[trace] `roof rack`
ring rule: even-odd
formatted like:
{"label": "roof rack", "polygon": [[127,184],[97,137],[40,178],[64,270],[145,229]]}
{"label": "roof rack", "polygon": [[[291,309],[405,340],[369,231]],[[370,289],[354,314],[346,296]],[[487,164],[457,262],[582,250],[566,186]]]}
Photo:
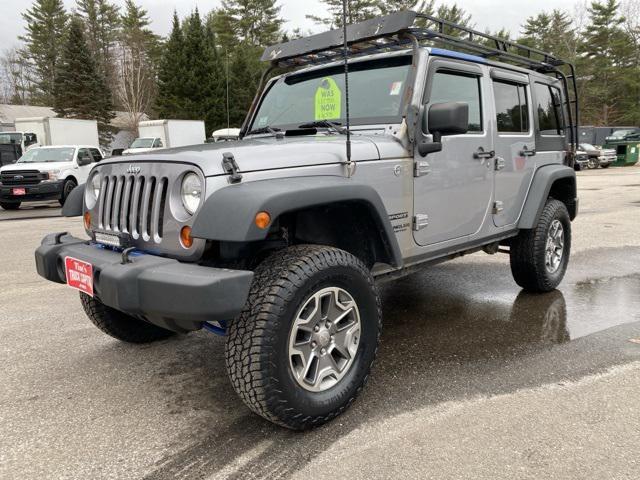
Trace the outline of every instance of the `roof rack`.
{"label": "roof rack", "polygon": [[[574,66],[570,63],[555,57],[549,53],[428,15],[409,11],[401,12],[347,26],[348,56],[353,58],[378,52],[385,52],[409,49],[418,44],[430,43],[445,46],[474,55],[486,61],[491,60],[500,61],[540,73],[554,76],[561,81],[565,90],[566,105],[573,146],[577,143],[577,126],[578,110],[576,77]],[[271,62],[272,67],[283,68],[292,68],[334,62],[344,58],[343,30],[334,30],[268,47],[264,52],[261,61]],[[569,98],[569,81],[574,93],[573,98]]]}

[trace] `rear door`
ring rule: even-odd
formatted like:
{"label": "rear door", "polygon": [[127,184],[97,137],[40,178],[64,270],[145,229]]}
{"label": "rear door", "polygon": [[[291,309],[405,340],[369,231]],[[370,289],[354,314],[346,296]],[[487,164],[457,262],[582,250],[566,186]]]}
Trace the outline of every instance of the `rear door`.
{"label": "rear door", "polygon": [[466,62],[433,58],[430,64],[424,100],[426,109],[435,104],[449,102],[466,102],[469,106],[469,131],[465,134],[442,137],[443,150],[423,158],[416,152],[416,176],[414,180],[414,238],[417,244],[426,246],[469,236],[479,231],[488,213],[493,187],[493,170],[491,122],[485,100],[491,96],[486,67]]}
{"label": "rear door", "polygon": [[491,80],[494,97],[494,106],[496,122],[496,130],[494,135],[495,161],[495,170],[493,218],[495,226],[499,227],[514,224],[518,219],[535,171],[536,163],[536,147],[532,117],[531,89],[528,75],[494,68],[491,72]]}

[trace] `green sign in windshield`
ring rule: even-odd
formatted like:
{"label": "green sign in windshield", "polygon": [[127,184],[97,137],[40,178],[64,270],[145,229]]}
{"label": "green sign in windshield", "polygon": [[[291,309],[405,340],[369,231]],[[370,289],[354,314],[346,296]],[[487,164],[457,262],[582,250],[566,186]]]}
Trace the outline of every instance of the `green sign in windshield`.
{"label": "green sign in windshield", "polygon": [[341,101],[342,93],[336,82],[331,77],[325,77],[322,81],[315,94],[315,120],[336,120],[341,118]]}

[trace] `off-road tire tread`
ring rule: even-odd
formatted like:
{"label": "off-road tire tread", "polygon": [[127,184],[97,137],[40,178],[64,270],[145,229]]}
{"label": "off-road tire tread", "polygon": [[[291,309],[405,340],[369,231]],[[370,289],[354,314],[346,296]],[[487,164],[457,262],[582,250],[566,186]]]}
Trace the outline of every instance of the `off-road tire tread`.
{"label": "off-road tire tread", "polygon": [[167,330],[146,322],[132,317],[124,313],[109,307],[105,305],[98,300],[82,292],[80,294],[81,303],[86,314],[92,323],[103,332],[112,337],[124,342],[138,344],[143,344],[165,339],[175,334],[174,332]]}
{"label": "off-road tire tread", "polygon": [[[540,293],[552,291],[557,287],[557,283],[551,280],[543,265],[539,263],[540,258],[544,258],[545,254],[547,231],[551,222],[557,217],[557,212],[566,219],[566,223],[570,225],[569,214],[565,204],[561,201],[549,198],[546,203],[536,227],[532,229],[521,230],[519,234],[512,242],[510,248],[510,261],[513,278],[520,287],[527,291]],[[567,247],[566,256],[570,255],[571,232],[565,229],[565,240]]]}
{"label": "off-road tire tread", "polygon": [[280,393],[278,382],[269,372],[273,365],[275,354],[273,347],[273,336],[277,330],[278,322],[286,320],[280,315],[297,290],[311,274],[329,266],[344,266],[354,268],[366,279],[376,298],[378,324],[377,328],[376,349],[367,371],[370,370],[376,355],[382,326],[381,302],[372,275],[363,262],[349,253],[336,248],[312,245],[300,245],[281,250],[267,258],[256,268],[247,303],[239,316],[230,325],[225,351],[226,364],[232,385],[245,404],[254,412],[274,423],[295,430],[303,430],[320,425],[333,419],[347,409],[364,387],[368,379],[368,373],[353,395],[342,402],[340,407],[323,416],[305,416],[296,414]]}

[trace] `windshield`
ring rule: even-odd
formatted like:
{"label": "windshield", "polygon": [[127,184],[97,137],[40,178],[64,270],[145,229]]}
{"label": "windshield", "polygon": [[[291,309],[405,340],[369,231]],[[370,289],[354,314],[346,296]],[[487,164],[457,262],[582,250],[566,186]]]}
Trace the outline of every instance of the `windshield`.
{"label": "windshield", "polygon": [[590,144],[582,143],[584,144],[580,144],[580,148],[584,150],[596,150],[596,147]]}
{"label": "windshield", "polygon": [[22,141],[22,134],[20,133],[11,133],[3,132],[5,133],[0,133],[0,144],[20,144]]}
{"label": "windshield", "polygon": [[28,151],[19,159],[17,163],[38,163],[42,162],[46,163],[65,162],[72,162],[76,148],[38,148],[36,149],[32,149]]}
{"label": "windshield", "polygon": [[[284,130],[297,128],[302,124],[326,120],[345,124],[345,108],[344,69],[341,65],[329,68],[296,74],[281,78],[275,82],[265,95],[257,112],[250,130],[255,130],[268,127]],[[403,112],[403,100],[411,64],[411,56],[403,56],[379,60],[350,64],[349,82],[350,116],[354,125],[388,123],[400,123]]]}
{"label": "windshield", "polygon": [[138,138],[131,144],[130,148],[152,148],[155,139],[153,138]]}

